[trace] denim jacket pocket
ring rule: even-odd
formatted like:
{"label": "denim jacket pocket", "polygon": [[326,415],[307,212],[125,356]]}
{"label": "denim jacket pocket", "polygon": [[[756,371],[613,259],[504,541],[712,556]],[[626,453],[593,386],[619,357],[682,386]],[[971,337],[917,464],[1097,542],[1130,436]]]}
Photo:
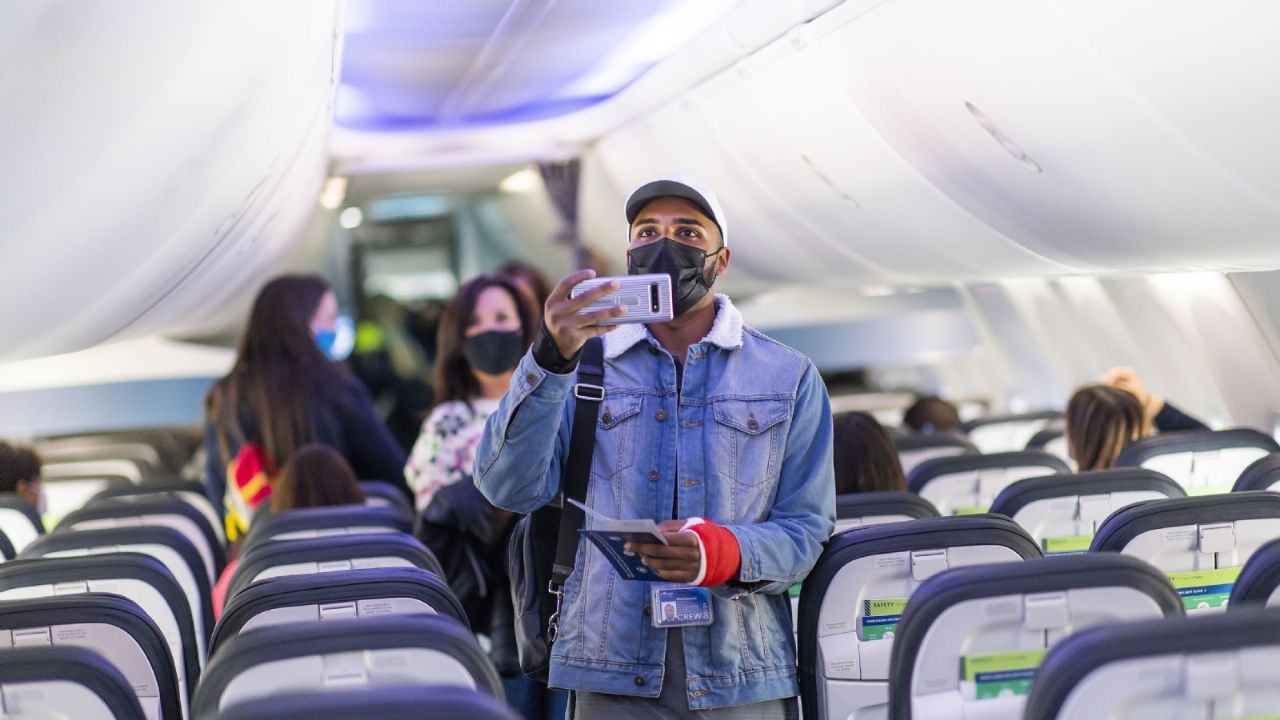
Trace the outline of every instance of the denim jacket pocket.
{"label": "denim jacket pocket", "polygon": [[789,417],[790,403],[784,400],[759,399],[755,400],[723,399],[713,402],[713,411],[716,422],[714,456],[717,469],[722,476],[732,479],[742,486],[755,487],[777,476],[783,441],[783,421]]}
{"label": "denim jacket pocket", "polygon": [[635,455],[634,446],[638,422],[636,418],[642,407],[642,397],[637,395],[607,395],[598,408],[596,442],[592,468],[606,479],[610,479],[633,464]]}

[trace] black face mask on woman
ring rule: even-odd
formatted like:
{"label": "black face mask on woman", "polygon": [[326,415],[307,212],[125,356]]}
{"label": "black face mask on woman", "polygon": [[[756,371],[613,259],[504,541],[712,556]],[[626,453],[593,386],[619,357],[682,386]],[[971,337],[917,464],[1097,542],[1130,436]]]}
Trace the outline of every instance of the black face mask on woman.
{"label": "black face mask on woman", "polygon": [[719,254],[723,247],[710,254],[694,246],[665,238],[636,247],[629,251],[628,272],[633,275],[648,274],[666,274],[671,277],[674,316],[679,316],[691,309],[708,293],[715,280],[715,268],[704,270],[706,259]]}
{"label": "black face mask on woman", "polygon": [[525,350],[520,333],[515,331],[489,331],[465,338],[463,350],[468,363],[476,370],[493,375],[501,374],[515,368]]}

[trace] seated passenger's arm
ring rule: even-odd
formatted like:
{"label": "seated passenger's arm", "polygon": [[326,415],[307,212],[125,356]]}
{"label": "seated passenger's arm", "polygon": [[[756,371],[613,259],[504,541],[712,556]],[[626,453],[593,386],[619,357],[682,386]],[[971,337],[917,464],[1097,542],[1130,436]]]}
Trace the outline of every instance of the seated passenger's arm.
{"label": "seated passenger's arm", "polygon": [[1209,430],[1208,426],[1199,420],[1185,413],[1167,401],[1156,399],[1161,406],[1154,416],[1154,427],[1161,432],[1185,431],[1192,430]]}
{"label": "seated passenger's arm", "polygon": [[497,507],[520,513],[532,512],[552,500],[559,491],[561,459],[567,456],[570,421],[566,400],[575,377],[573,373],[557,374],[541,368],[531,352],[525,354],[512,376],[511,382],[498,407],[487,419],[483,435],[476,449],[474,473],[476,485],[488,500]]}
{"label": "seated passenger's arm", "polygon": [[780,593],[806,576],[816,562],[835,525],[835,487],[832,453],[832,420],[828,396],[817,371],[810,364],[799,384],[794,412],[785,447],[775,500],[765,521],[755,524],[725,526],[739,540],[740,566],[738,580],[721,587],[721,593],[736,594],[742,591]]}

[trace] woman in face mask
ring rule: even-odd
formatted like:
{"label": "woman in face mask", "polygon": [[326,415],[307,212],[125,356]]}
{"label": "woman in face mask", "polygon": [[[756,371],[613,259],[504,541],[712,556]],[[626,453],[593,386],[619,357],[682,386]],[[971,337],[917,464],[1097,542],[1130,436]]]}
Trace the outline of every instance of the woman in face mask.
{"label": "woman in face mask", "polygon": [[524,295],[507,279],[487,274],[467,282],[445,309],[438,332],[438,357],[433,380],[437,403],[424,424],[405,469],[405,477],[414,492],[421,515],[418,535],[442,563],[449,583],[465,609],[473,631],[490,637],[492,658],[503,677],[508,701],[527,718],[544,718],[548,698],[544,688],[520,674],[512,632],[513,614],[505,569],[507,539],[515,516],[489,504],[474,485],[472,471],[475,450],[487,420],[508,388],[515,367],[532,342],[537,325]]}
{"label": "woman in face mask", "polygon": [[254,303],[231,372],[212,387],[205,399],[206,427],[207,479],[214,504],[226,507],[228,532],[232,539],[247,529],[252,512],[270,495],[272,480],[299,447],[313,442],[328,445],[340,452],[361,479],[375,479],[400,484],[408,496],[401,472],[405,456],[375,412],[361,383],[332,357],[339,307],[332,289],[322,278],[312,275],[288,275],[273,279],[261,290]]}

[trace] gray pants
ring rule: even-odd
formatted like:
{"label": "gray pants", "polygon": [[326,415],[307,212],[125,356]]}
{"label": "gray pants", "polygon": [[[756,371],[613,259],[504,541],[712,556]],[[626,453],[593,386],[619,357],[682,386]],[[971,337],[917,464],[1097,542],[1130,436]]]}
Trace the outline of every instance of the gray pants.
{"label": "gray pants", "polygon": [[668,631],[666,647],[664,676],[660,696],[655,699],[577,691],[573,693],[569,718],[573,720],[797,720],[799,716],[795,697],[712,710],[690,710],[688,706],[686,673],[681,630],[673,629]]}

